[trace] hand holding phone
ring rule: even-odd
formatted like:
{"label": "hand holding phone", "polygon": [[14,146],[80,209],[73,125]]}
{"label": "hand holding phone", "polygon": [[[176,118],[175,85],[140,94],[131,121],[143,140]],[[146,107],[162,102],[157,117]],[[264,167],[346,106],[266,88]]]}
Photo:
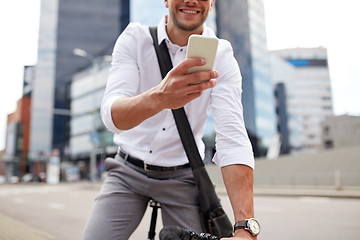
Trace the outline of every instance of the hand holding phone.
{"label": "hand holding phone", "polygon": [[[211,37],[199,35],[191,35],[189,38],[188,42],[187,53],[186,57],[189,58],[196,57],[200,57],[206,59],[206,64],[202,66],[198,66],[192,67],[188,69],[187,73],[191,73],[199,71],[209,71],[213,69],[213,67],[216,55],[218,44],[218,39],[214,37]],[[197,84],[201,82],[196,82],[192,84]]]}

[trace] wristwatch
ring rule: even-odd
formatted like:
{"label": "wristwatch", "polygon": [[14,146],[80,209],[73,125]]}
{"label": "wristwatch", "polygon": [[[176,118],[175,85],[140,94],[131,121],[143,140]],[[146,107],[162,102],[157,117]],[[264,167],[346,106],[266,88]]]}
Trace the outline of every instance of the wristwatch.
{"label": "wristwatch", "polygon": [[260,225],[258,221],[254,218],[249,218],[251,219],[244,219],[246,220],[236,222],[234,226],[234,232],[239,229],[244,229],[250,232],[253,236],[257,236],[260,232]]}

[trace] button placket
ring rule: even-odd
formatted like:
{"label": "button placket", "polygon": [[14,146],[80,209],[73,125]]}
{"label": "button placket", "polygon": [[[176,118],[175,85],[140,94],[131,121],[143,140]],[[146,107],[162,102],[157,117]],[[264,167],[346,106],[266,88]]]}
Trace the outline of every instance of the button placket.
{"label": "button placket", "polygon": [[[148,151],[148,160],[152,161],[156,156],[157,152],[156,152],[161,144],[164,138],[168,138],[165,136],[167,136],[169,127],[167,124],[160,124],[160,126],[158,126],[158,130],[155,137],[153,141],[149,146]],[[171,110],[164,110],[167,111],[163,122],[165,123],[172,122],[169,120],[173,118],[173,116]]]}

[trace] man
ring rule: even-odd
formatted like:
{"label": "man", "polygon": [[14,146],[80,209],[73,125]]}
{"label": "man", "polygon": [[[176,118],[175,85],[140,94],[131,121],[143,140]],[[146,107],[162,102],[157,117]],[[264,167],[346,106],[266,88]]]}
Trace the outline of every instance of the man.
{"label": "man", "polygon": [[[232,206],[236,223],[241,222],[254,217],[253,204],[253,174],[254,160],[251,145],[244,126],[241,101],[241,77],[238,65],[233,56],[231,45],[226,40],[220,40],[213,71],[204,71],[190,74],[186,74],[188,68],[205,64],[206,59],[196,58],[185,59],[188,37],[193,34],[202,34],[208,36],[215,36],[212,30],[206,27],[204,23],[214,4],[214,0],[164,0],[165,5],[169,10],[169,15],[164,17],[158,26],[158,35],[159,43],[166,42],[174,67],[162,81],[152,39],[147,26],[131,23],[120,36],[115,45],[111,72],[102,104],[101,113],[104,123],[114,133],[114,141],[119,147],[119,151],[115,158],[106,160],[108,176],[96,201],[85,231],[84,239],[128,239],[139,223],[146,209],[150,197],[161,203],[163,225],[177,225],[197,232],[201,232],[197,194],[197,190],[171,111],[184,106],[200,152],[204,153],[204,146],[201,139],[208,113],[211,109],[217,134],[216,143],[217,150],[213,161],[220,166],[224,181]],[[235,231],[233,239],[242,240],[257,239],[249,231],[242,228]]]}

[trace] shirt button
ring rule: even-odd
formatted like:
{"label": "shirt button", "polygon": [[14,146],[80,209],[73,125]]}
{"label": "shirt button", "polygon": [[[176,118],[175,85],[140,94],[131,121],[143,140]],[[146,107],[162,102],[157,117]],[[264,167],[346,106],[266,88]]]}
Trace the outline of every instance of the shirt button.
{"label": "shirt button", "polygon": [[149,152],[151,155],[152,151],[152,150],[150,150]]}
{"label": "shirt button", "polygon": [[180,51],[183,51],[183,49],[180,49]]}
{"label": "shirt button", "polygon": [[162,130],[165,131],[167,129],[163,128]]}

